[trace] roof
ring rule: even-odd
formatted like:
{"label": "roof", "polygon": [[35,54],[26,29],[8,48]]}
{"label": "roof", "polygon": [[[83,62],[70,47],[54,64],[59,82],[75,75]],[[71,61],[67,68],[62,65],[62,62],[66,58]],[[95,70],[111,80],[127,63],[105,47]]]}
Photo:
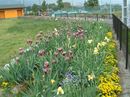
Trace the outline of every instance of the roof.
{"label": "roof", "polygon": [[0,5],[0,9],[4,9],[15,8],[23,8],[25,6],[22,4],[13,4],[9,5]]}

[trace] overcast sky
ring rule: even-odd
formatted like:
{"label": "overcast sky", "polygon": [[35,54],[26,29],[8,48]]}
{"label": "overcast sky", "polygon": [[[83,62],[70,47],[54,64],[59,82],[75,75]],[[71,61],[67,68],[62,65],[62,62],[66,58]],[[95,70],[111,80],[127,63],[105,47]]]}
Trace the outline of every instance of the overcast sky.
{"label": "overcast sky", "polygon": [[[31,4],[32,6],[33,3],[40,4],[41,4],[43,0],[0,0],[0,5],[7,4],[13,4],[14,3],[15,4],[24,2],[26,5],[30,5]],[[111,1],[112,4],[122,4],[122,2],[123,0],[99,0],[99,4],[104,4],[108,3],[109,5],[110,1]],[[85,0],[63,0],[63,2],[69,2],[73,5],[83,5],[83,4]],[[47,3],[56,3],[57,0],[46,0]]]}

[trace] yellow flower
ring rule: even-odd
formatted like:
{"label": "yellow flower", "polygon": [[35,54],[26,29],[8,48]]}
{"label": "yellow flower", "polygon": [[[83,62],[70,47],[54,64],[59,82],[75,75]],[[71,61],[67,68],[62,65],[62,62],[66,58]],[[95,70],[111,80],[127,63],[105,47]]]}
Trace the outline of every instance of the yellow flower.
{"label": "yellow flower", "polygon": [[96,54],[94,55],[99,54],[99,51],[97,47],[96,48],[95,46],[94,51],[93,53]]}
{"label": "yellow flower", "polygon": [[88,43],[90,44],[94,41],[92,39],[87,41],[89,42]]}
{"label": "yellow flower", "polygon": [[51,84],[54,84],[55,82],[56,81],[52,79],[51,82]]}
{"label": "yellow flower", "polygon": [[88,79],[89,81],[94,79],[95,77],[95,75],[93,74],[89,75],[88,74]]}
{"label": "yellow flower", "polygon": [[7,87],[8,86],[8,82],[2,82],[1,86],[3,87]]}
{"label": "yellow flower", "polygon": [[112,38],[112,32],[109,32],[105,35],[107,35],[107,37]]}
{"label": "yellow flower", "polygon": [[57,95],[62,94],[64,94],[64,92],[62,88],[63,87],[58,87],[57,91]]}

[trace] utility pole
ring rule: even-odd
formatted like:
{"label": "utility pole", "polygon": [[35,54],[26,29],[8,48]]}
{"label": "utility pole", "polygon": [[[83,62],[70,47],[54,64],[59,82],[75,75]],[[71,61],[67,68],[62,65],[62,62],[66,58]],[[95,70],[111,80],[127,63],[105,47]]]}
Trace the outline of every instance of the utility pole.
{"label": "utility pole", "polygon": [[24,15],[26,15],[26,9],[24,0],[23,0],[23,4],[24,10]]}
{"label": "utility pole", "polygon": [[128,16],[128,7],[127,0],[123,0],[122,11],[122,21],[126,24],[127,24]]}

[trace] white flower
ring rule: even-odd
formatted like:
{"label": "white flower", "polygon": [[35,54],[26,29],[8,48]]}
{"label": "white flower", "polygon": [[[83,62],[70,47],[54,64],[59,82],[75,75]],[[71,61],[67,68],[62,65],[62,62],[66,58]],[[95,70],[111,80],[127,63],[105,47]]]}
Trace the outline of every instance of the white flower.
{"label": "white flower", "polygon": [[24,52],[27,52],[32,50],[32,47],[30,47],[26,49],[25,48]]}
{"label": "white flower", "polygon": [[36,43],[35,47],[39,47]]}
{"label": "white flower", "polygon": [[54,30],[55,31],[57,32],[58,31],[55,27]]}
{"label": "white flower", "polygon": [[97,44],[97,48],[99,49],[101,47],[106,45],[108,43],[104,42],[101,42]]}
{"label": "white flower", "polygon": [[58,31],[57,33],[55,33],[56,36],[60,36],[59,35]]}
{"label": "white flower", "polygon": [[96,46],[94,49],[94,52],[92,53],[96,54],[94,55],[99,54],[99,50]]}
{"label": "white flower", "polygon": [[16,59],[12,58],[14,59],[11,59],[11,63],[10,61],[11,65],[14,65],[16,63]]}
{"label": "white flower", "polygon": [[96,76],[92,73],[93,74],[88,75],[88,79],[89,81],[94,79],[95,77]]}
{"label": "white flower", "polygon": [[101,45],[104,46],[108,43],[105,42],[101,42]]}
{"label": "white flower", "polygon": [[87,41],[89,42],[88,43],[90,44],[94,41],[92,39]]}
{"label": "white flower", "polygon": [[97,46],[98,50],[100,48],[101,44],[102,43],[98,43]]}
{"label": "white flower", "polygon": [[106,36],[104,40],[108,42],[110,42],[110,39],[107,37]]}
{"label": "white flower", "polygon": [[55,18],[55,22],[56,21],[59,19]]}
{"label": "white flower", "polygon": [[4,67],[5,70],[9,70],[10,64],[5,64]]}

